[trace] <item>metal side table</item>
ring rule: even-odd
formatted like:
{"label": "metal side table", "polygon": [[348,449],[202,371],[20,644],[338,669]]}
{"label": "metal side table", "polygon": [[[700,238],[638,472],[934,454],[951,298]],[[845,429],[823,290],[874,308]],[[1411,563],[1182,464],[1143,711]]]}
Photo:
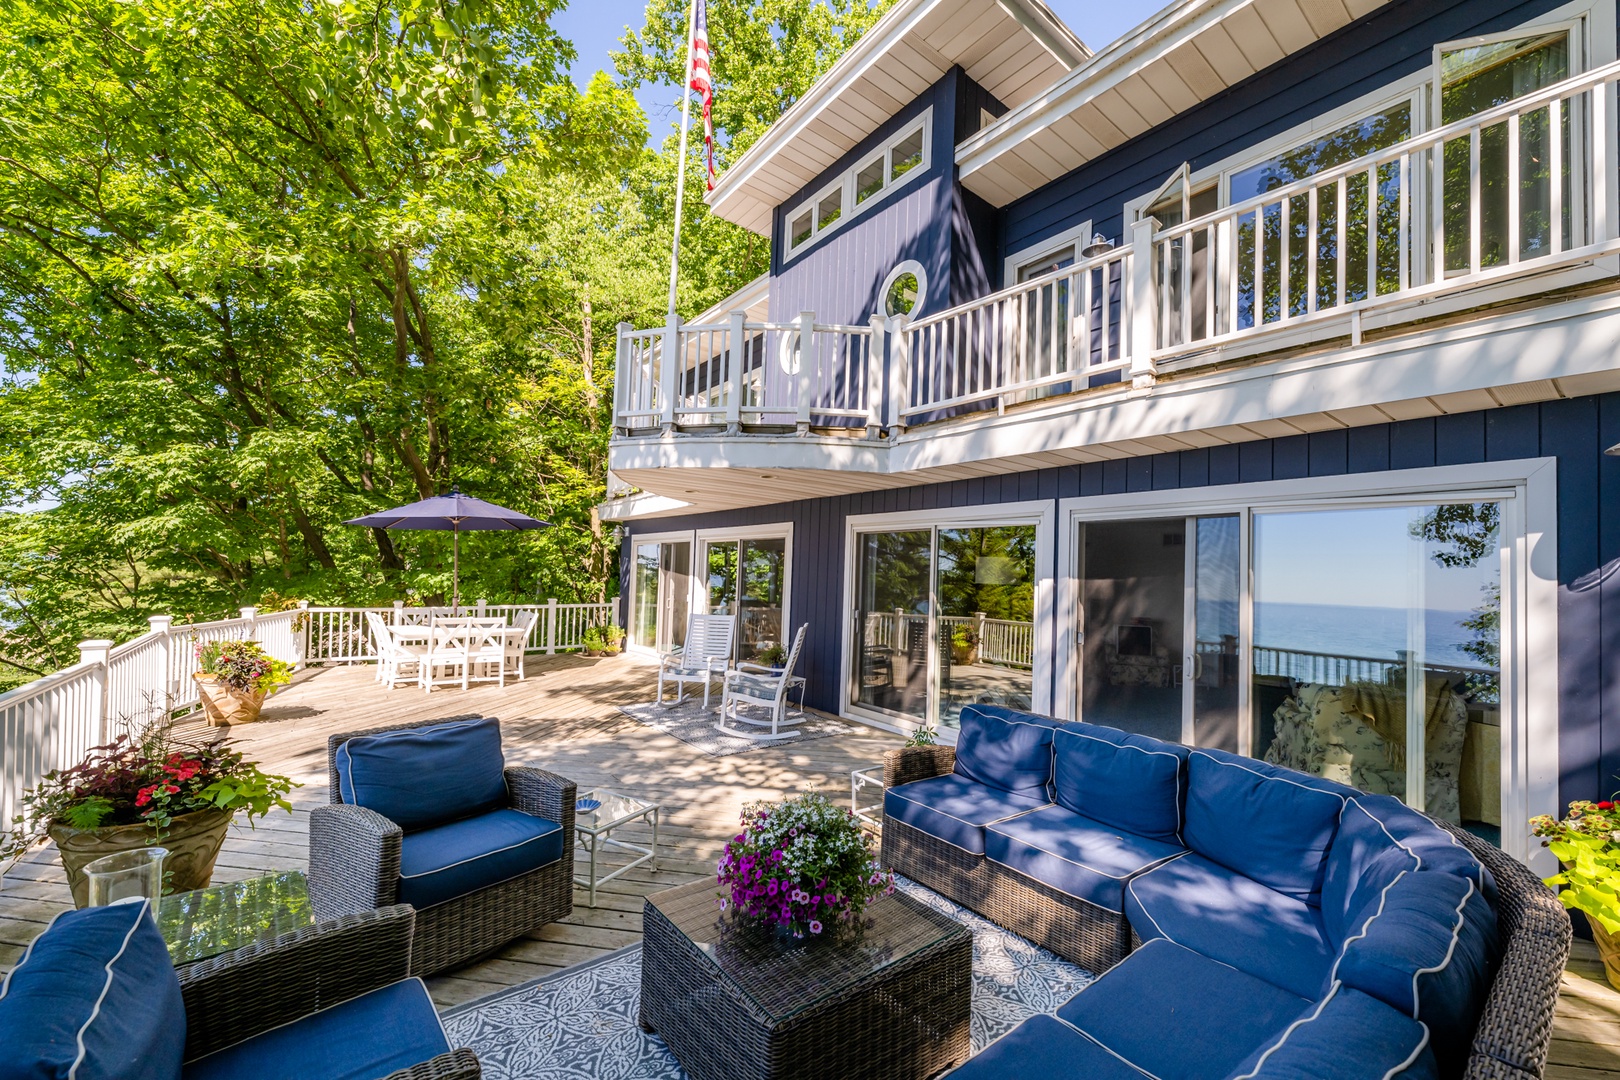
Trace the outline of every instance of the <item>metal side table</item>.
{"label": "metal side table", "polygon": [[[575,884],[587,887],[590,906],[595,907],[597,886],[647,863],[656,871],[660,805],[606,789],[600,788],[580,793],[577,800],[575,819],[576,842],[589,853],[588,874],[575,876]],[[613,837],[614,831],[635,821],[649,822],[652,828],[651,847],[645,847]],[[597,854],[605,847],[631,852],[639,857],[599,878]]]}

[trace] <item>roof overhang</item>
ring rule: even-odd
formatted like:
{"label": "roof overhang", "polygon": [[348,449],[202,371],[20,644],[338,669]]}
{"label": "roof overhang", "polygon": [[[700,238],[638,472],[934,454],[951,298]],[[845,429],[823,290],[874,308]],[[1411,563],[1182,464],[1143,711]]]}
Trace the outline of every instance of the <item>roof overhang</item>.
{"label": "roof overhang", "polygon": [[1001,207],[1076,169],[1379,8],[1390,0],[1184,0],[1174,3],[1079,66],[1045,90],[1021,102],[1000,119],[963,142],[957,149],[958,173],[963,186]]}
{"label": "roof overhang", "polygon": [[768,317],[770,274],[766,272],[687,322],[696,324],[711,325],[725,321],[733,311],[743,311],[750,321],[765,322]]}
{"label": "roof overhang", "polygon": [[860,141],[958,65],[981,86],[1010,108],[1031,100],[1090,56],[1090,50],[1039,0],[901,0],[719,177],[707,200],[716,214],[764,236],[770,232],[772,211],[857,146]]}

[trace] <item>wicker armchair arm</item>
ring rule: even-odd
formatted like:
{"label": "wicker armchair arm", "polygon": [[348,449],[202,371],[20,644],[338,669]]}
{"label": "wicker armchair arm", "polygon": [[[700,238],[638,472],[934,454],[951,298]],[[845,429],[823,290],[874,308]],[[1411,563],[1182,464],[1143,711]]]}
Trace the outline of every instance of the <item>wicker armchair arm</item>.
{"label": "wicker armchair arm", "polygon": [[341,803],[315,807],[311,810],[308,877],[310,900],[318,918],[331,919],[391,905],[396,901],[400,867],[402,828],[383,815],[362,806]]}
{"label": "wicker armchair arm", "polygon": [[922,746],[903,746],[885,752],[883,761],[885,786],[890,787],[947,774],[953,770],[955,757],[954,747],[943,745],[926,745]]}
{"label": "wicker armchair arm", "polygon": [[505,775],[513,809],[560,823],[565,833],[565,855],[571,852],[578,786],[574,781],[537,767],[507,767]]}
{"label": "wicker armchair arm", "polygon": [[178,972],[186,1013],[186,1060],[191,1060],[408,977],[415,912],[410,906],[397,905],[310,926],[203,961],[181,967]]}
{"label": "wicker armchair arm", "polygon": [[452,1051],[415,1066],[394,1072],[381,1080],[480,1080],[482,1074],[478,1059],[472,1050],[462,1048]]}

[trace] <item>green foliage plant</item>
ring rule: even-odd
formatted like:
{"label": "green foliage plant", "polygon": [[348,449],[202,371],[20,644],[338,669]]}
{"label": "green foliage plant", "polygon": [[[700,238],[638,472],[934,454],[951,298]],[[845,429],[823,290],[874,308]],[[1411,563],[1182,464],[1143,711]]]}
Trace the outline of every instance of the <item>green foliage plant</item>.
{"label": "green foliage plant", "polygon": [[786,663],[787,657],[787,649],[780,643],[771,643],[756,654],[756,662],[769,667],[780,667]]}
{"label": "green foliage plant", "polygon": [[607,648],[606,638],[601,627],[595,625],[586,628],[582,636],[582,646],[586,652],[601,652]]}
{"label": "green foliage plant", "polygon": [[270,693],[291,681],[292,666],[267,654],[257,642],[243,640],[222,640],[196,644],[195,649],[199,673],[212,676],[228,687],[244,693]]}
{"label": "green foliage plant", "polygon": [[937,744],[937,734],[935,729],[931,727],[924,727],[916,730],[909,736],[903,745],[910,747],[932,746]]}
{"label": "green foliage plant", "polygon": [[1572,801],[1562,821],[1543,815],[1530,820],[1532,831],[1563,865],[1561,872],[1545,879],[1546,884],[1558,891],[1559,898],[1566,908],[1580,911],[1610,934],[1620,934],[1620,806],[1613,799],[1600,801]]}

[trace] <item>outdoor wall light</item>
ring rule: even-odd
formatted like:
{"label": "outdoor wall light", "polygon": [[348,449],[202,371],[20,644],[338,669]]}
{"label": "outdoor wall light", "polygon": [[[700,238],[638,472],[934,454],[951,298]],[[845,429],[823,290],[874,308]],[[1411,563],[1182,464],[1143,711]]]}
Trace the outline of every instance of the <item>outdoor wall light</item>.
{"label": "outdoor wall light", "polygon": [[1100,233],[1095,233],[1089,243],[1080,250],[1081,256],[1085,258],[1093,258],[1103,254],[1113,249],[1114,245],[1112,241]]}
{"label": "outdoor wall light", "polygon": [[1620,457],[1620,442],[1604,450],[1605,456],[1613,456]]}

